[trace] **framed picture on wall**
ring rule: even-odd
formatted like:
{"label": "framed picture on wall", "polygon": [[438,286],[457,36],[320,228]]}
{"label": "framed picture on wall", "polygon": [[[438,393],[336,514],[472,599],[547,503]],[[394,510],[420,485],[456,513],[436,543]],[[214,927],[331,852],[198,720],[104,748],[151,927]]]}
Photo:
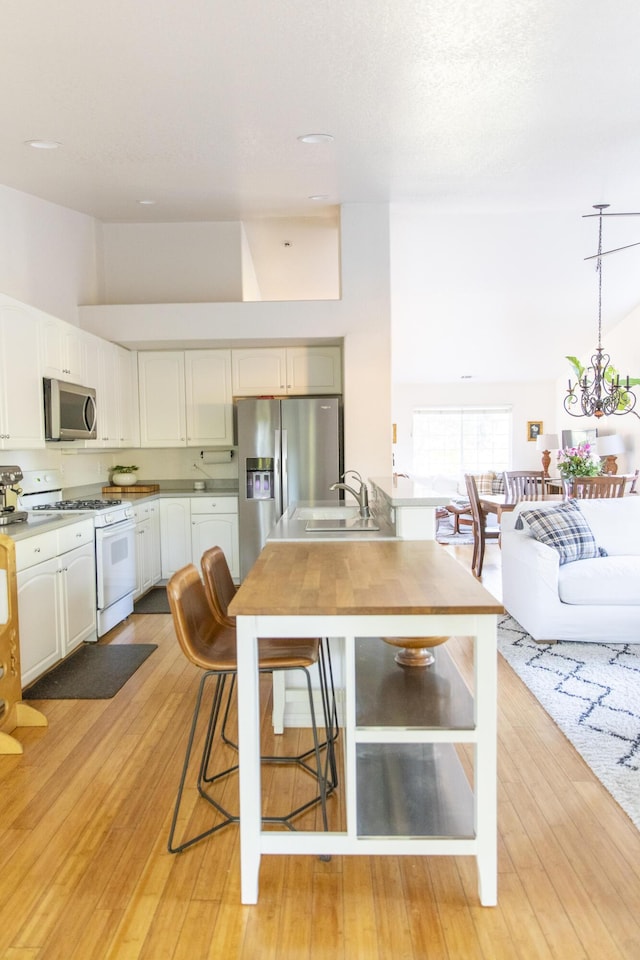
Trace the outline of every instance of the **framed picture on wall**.
{"label": "framed picture on wall", "polygon": [[543,433],[543,422],[539,421],[529,421],[527,424],[527,441],[536,441],[538,437]]}

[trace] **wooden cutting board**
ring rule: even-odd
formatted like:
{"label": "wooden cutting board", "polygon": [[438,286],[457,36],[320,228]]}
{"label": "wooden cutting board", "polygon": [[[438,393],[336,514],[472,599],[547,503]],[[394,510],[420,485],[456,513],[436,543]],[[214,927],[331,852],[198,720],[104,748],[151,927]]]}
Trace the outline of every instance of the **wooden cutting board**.
{"label": "wooden cutting board", "polygon": [[160,488],[160,484],[139,484],[124,486],[119,485],[107,486],[103,486],[102,491],[103,494],[111,494],[126,493],[130,494],[139,493],[149,493],[158,492]]}

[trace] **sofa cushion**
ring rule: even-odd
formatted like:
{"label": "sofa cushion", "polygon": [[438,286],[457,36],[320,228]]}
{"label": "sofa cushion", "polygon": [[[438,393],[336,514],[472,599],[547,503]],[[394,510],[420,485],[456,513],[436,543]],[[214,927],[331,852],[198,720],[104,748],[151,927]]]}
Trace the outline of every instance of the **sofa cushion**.
{"label": "sofa cushion", "polygon": [[560,565],[580,560],[591,559],[606,556],[606,552],[600,549],[586,520],[574,500],[556,504],[551,508],[538,509],[534,508],[521,510],[516,527],[523,522],[527,524],[532,536],[537,540],[553,548],[558,552]]}
{"label": "sofa cushion", "polygon": [[559,570],[558,588],[560,600],[565,603],[579,605],[640,605],[640,556],[610,556],[594,560],[588,560],[578,563],[567,564]]}
{"label": "sofa cushion", "polygon": [[496,478],[496,475],[494,471],[486,473],[478,474],[473,475],[475,479],[479,495],[490,495],[493,491],[493,482]]}
{"label": "sofa cushion", "polygon": [[640,496],[626,496],[621,498],[605,498],[583,499],[576,501],[587,521],[597,542],[610,555],[631,555],[640,556],[640,500]]}

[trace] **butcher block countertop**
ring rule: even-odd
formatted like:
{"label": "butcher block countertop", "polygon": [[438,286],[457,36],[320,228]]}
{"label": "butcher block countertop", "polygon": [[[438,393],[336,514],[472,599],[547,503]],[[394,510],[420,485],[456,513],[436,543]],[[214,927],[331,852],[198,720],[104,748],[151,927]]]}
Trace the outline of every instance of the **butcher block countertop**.
{"label": "butcher block countertop", "polygon": [[311,542],[267,543],[230,605],[229,613],[235,616],[301,616],[458,614],[501,614],[505,609],[473,576],[435,541],[384,540],[365,542]]}

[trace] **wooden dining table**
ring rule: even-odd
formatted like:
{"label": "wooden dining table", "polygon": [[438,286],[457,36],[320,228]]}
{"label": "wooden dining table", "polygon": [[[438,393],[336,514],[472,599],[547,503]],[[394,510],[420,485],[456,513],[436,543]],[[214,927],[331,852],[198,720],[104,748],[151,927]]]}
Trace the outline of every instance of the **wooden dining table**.
{"label": "wooden dining table", "polygon": [[527,502],[536,503],[554,501],[562,502],[565,499],[563,495],[557,494],[548,494],[541,498],[535,498],[523,497],[518,500],[513,500],[504,494],[498,495],[491,495],[488,494],[479,496],[480,506],[484,513],[496,514],[499,522],[503,513],[512,511],[519,502]]}

